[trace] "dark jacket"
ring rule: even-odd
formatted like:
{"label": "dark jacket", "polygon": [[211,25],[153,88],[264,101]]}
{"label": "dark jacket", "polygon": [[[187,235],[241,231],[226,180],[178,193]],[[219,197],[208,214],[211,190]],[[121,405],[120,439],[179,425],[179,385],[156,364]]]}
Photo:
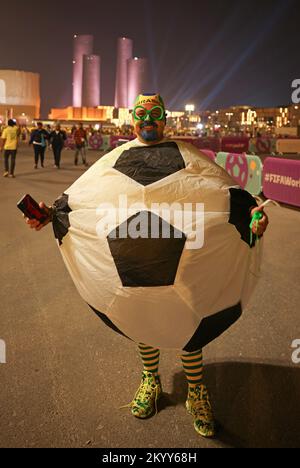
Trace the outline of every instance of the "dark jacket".
{"label": "dark jacket", "polygon": [[46,145],[46,141],[49,140],[49,133],[44,129],[38,130],[40,129],[37,129],[32,131],[30,139],[29,144],[31,144],[35,142],[41,144],[44,139],[45,147]]}
{"label": "dark jacket", "polygon": [[54,147],[58,147],[63,148],[65,142],[67,138],[66,132],[62,130],[58,131],[60,132],[54,131],[53,130],[50,134],[50,144]]}

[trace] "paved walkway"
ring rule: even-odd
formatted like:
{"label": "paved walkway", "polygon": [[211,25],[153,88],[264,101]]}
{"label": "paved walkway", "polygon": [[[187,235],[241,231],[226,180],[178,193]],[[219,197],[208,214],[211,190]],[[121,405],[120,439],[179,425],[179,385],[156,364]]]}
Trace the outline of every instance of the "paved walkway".
{"label": "paved walkway", "polygon": [[[179,360],[174,352],[163,352],[160,369],[165,393],[157,416],[147,421],[140,421],[131,417],[129,410],[118,408],[132,400],[140,379],[140,364],[134,345],[105,327],[81,300],[64,266],[50,227],[39,233],[29,231],[15,205],[24,193],[29,193],[35,198],[51,204],[85,169],[72,166],[72,152],[64,152],[62,171],[53,170],[52,154],[48,152],[45,169],[34,171],[31,150],[23,147],[17,157],[16,179],[0,179],[1,228],[0,233],[1,258],[0,277],[0,339],[5,340],[7,348],[7,364],[0,365],[0,446],[17,447],[164,447],[168,448],[223,447],[300,447],[300,366],[293,365],[291,343],[300,337],[299,305],[300,301],[300,211],[287,208],[272,208],[268,210],[271,222],[268,234],[265,239],[265,250],[261,281],[242,319],[229,331],[205,350],[206,380],[212,394],[216,416],[221,426],[218,437],[210,442],[201,438],[193,430],[191,417],[185,411],[186,384]],[[97,154],[90,152],[89,157],[91,163],[97,159]]]}

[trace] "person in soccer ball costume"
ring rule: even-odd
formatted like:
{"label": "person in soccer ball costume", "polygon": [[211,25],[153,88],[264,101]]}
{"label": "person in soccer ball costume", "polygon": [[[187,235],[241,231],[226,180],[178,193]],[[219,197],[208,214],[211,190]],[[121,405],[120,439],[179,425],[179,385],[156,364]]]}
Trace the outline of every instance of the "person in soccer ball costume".
{"label": "person in soccer ball costume", "polygon": [[[203,363],[202,348],[191,353],[185,352],[181,355],[183,367],[188,383],[188,393],[186,403],[186,409],[193,417],[194,427],[197,433],[204,437],[213,437],[215,433],[215,424],[208,391],[203,382]],[[159,368],[160,350],[139,342],[138,347],[143,366],[142,378],[141,383],[132,402],[127,406],[131,408],[132,415],[144,420],[157,411],[157,401],[162,394],[162,387],[159,375]],[[164,131],[166,124],[166,113],[164,103],[160,95],[138,95],[133,111],[132,117],[135,134],[140,142],[144,145],[150,146],[160,144],[164,139]],[[258,212],[262,213],[262,219],[253,226],[253,233],[259,236],[263,236],[268,224],[268,218],[261,208],[257,207],[256,200],[247,194],[247,202],[240,207],[246,218],[250,219]],[[51,221],[51,215],[52,209],[41,203],[41,207],[49,212],[49,220],[42,225],[34,220],[26,220],[30,227],[38,231]]]}

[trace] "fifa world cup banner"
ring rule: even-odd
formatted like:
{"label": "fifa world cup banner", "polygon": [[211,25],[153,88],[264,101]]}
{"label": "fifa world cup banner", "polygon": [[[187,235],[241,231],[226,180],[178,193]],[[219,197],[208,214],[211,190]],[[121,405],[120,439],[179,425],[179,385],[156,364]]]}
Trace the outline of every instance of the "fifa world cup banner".
{"label": "fifa world cup banner", "polygon": [[273,158],[267,158],[264,163],[263,178],[263,192],[266,197],[274,200],[280,202],[295,206],[300,207],[300,160],[289,160]]}
{"label": "fifa world cup banner", "polygon": [[223,139],[222,137],[221,147],[221,151],[223,152],[240,154],[243,153],[247,153],[249,150],[249,138],[245,137],[224,137]]}
{"label": "fifa world cup banner", "polygon": [[221,152],[217,154],[216,162],[237,182],[239,186],[253,195],[259,195],[262,190],[262,173],[263,167],[260,158],[257,156],[242,154],[236,154]]}
{"label": "fifa world cup banner", "polygon": [[210,150],[216,153],[217,153],[222,150],[221,149],[221,139],[217,137],[204,137],[200,138],[196,138],[192,143],[196,148],[201,149],[205,149]]}

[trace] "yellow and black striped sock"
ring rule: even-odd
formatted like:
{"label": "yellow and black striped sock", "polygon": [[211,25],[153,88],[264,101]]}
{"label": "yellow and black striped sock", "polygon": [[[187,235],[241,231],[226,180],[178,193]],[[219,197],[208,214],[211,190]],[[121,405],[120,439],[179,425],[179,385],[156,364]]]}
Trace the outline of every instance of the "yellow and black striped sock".
{"label": "yellow and black striped sock", "polygon": [[159,349],[156,349],[151,347],[144,344],[139,344],[138,347],[140,355],[141,358],[144,366],[144,371],[152,373],[156,375],[158,374],[159,361],[160,357],[160,353]]}
{"label": "yellow and black striped sock", "polygon": [[181,356],[184,371],[188,381],[189,388],[194,387],[202,383],[203,375],[203,359],[202,350],[191,353],[186,353]]}

